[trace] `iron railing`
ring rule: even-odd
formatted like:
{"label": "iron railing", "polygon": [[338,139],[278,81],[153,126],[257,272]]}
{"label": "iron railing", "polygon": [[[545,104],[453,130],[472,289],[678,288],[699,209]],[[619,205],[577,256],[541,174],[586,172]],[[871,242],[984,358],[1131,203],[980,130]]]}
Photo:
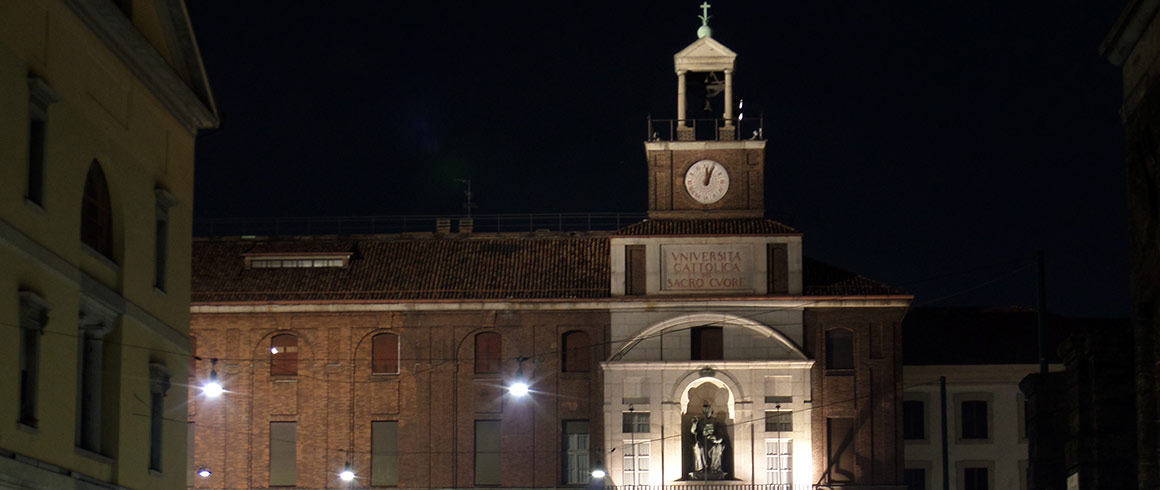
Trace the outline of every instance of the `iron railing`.
{"label": "iron railing", "polygon": [[649,117],[647,137],[648,141],[713,141],[750,139],[764,140],[763,117],[740,119],[656,119]]}
{"label": "iron railing", "polygon": [[830,487],[808,484],[801,485],[785,484],[755,484],[733,483],[690,481],[677,485],[606,485],[601,488],[605,490],[817,490]]}
{"label": "iron railing", "polygon": [[[458,233],[468,231],[464,215],[402,215],[394,216],[222,218],[196,220],[194,224],[195,236],[225,236],[352,235],[365,234],[384,234],[445,231],[451,233]],[[550,214],[487,214],[471,216],[471,232],[505,233],[546,231],[555,232],[579,232],[616,230],[647,218],[646,213],[554,213]],[[441,222],[449,228],[438,231]]]}

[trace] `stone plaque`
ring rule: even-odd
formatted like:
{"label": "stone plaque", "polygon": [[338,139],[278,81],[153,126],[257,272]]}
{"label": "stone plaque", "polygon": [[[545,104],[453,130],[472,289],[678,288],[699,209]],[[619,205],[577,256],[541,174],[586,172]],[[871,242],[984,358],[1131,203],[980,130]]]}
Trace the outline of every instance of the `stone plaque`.
{"label": "stone plaque", "polygon": [[661,279],[661,289],[666,292],[753,291],[750,275],[754,264],[752,246],[735,244],[705,244],[703,245],[661,245],[662,262]]}

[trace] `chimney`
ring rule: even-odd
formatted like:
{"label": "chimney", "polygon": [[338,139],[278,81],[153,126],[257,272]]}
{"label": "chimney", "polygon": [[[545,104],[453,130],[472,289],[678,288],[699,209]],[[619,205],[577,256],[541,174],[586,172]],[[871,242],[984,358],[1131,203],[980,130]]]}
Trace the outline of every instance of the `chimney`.
{"label": "chimney", "polygon": [[459,218],[459,233],[464,234],[468,234],[473,232],[474,223],[473,218],[467,217],[469,218]]}
{"label": "chimney", "polygon": [[451,227],[451,222],[450,218],[436,218],[436,233],[450,233]]}

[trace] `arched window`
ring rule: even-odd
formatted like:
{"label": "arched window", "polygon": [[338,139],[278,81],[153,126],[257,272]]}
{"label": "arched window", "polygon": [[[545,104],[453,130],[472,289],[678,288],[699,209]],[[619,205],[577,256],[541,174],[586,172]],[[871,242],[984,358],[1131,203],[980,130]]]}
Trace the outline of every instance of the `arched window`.
{"label": "arched window", "polygon": [[475,335],[475,365],[474,372],[477,374],[492,374],[500,372],[500,365],[502,345],[501,337],[498,333],[492,332],[484,332]]}
{"label": "arched window", "polygon": [[563,372],[587,372],[590,368],[590,350],[589,337],[587,333],[582,331],[572,331],[564,334],[562,342],[563,347],[561,364]]}
{"label": "arched window", "polygon": [[372,336],[372,374],[399,374],[399,344],[397,335],[389,333],[383,333]]}
{"label": "arched window", "polygon": [[834,329],[826,332],[826,369],[854,369],[854,357],[853,334],[850,330],[842,329]]}
{"label": "arched window", "polygon": [[90,166],[85,183],[82,205],[81,241],[107,258],[113,258],[113,229],[110,199],[106,180],[103,172],[98,162],[94,160]]}
{"label": "arched window", "polygon": [[298,375],[297,365],[298,357],[298,345],[297,336],[290,334],[280,334],[273,337],[271,341],[271,375]]}

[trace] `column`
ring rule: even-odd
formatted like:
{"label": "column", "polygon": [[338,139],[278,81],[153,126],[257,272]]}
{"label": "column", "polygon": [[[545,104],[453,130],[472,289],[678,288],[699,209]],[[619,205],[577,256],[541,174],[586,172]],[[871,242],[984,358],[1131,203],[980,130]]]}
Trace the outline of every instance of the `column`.
{"label": "column", "polygon": [[725,125],[730,128],[733,124],[734,114],[734,108],[732,103],[733,99],[733,73],[731,69],[724,70],[725,78],[725,106],[724,113]]}
{"label": "column", "polygon": [[687,123],[685,122],[686,116],[686,70],[678,70],[678,92],[677,111],[678,127],[685,127]]}

